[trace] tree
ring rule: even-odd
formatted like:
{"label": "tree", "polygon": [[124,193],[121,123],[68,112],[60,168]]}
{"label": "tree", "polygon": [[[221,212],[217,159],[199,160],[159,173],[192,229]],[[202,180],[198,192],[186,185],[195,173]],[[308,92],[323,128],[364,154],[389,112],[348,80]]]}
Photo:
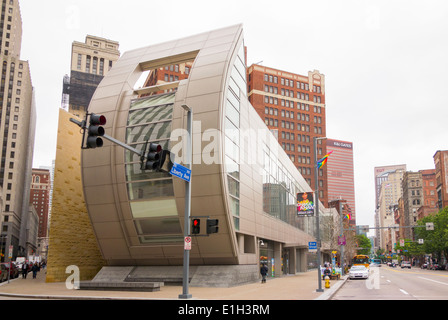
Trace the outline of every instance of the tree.
{"label": "tree", "polygon": [[[433,215],[427,216],[419,220],[418,224],[422,228],[416,228],[415,231],[416,238],[424,240],[423,250],[427,253],[431,253],[437,257],[440,262],[442,256],[448,257],[448,207],[447,207]],[[423,227],[429,222],[432,222],[434,225],[434,230],[427,230]]]}
{"label": "tree", "polygon": [[359,249],[358,250],[358,254],[363,254],[367,255],[370,253],[371,249],[371,243],[369,239],[364,235],[357,235],[356,238],[356,242]]}

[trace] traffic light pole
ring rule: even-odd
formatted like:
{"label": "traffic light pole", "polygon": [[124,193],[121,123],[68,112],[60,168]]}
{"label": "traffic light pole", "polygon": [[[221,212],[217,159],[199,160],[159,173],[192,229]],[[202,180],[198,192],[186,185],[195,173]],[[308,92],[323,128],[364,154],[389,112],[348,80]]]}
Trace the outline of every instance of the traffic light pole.
{"label": "traffic light pole", "polygon": [[[192,132],[193,126],[193,114],[192,109],[185,105],[181,106],[187,111],[187,120],[188,142],[186,153],[187,155],[187,160],[186,167],[191,170],[192,168],[192,142],[193,136]],[[185,203],[184,226],[184,237],[186,238],[190,236],[190,224],[191,202],[191,176],[189,181],[185,181]],[[183,269],[183,293],[179,295],[179,299],[191,299],[192,295],[189,292],[189,270],[190,250],[187,250],[184,246]]]}
{"label": "traffic light pole", "polygon": [[136,149],[131,147],[120,141],[114,138],[109,136],[106,134],[105,133],[102,137],[114,143],[119,145],[124,148],[139,155],[139,156],[143,156],[144,154],[144,153]]}

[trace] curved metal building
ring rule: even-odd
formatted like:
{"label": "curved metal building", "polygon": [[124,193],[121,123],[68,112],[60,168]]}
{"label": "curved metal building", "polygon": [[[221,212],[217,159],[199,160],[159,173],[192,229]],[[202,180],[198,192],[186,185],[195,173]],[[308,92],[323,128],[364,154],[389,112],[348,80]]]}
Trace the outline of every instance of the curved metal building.
{"label": "curved metal building", "polygon": [[[246,70],[242,25],[229,27],[124,53],[97,88],[89,107],[89,112],[105,115],[107,119],[106,130],[107,134],[139,150],[149,141],[159,143],[176,155],[175,161],[182,164],[187,118],[183,105],[189,106],[194,113],[191,215],[219,219],[219,233],[205,237],[193,237],[190,263],[196,266],[257,266],[262,258],[268,262],[276,274],[288,273],[306,270],[307,241],[314,241],[314,218],[297,217],[297,193],[312,191],[247,99]],[[100,249],[109,266],[181,266],[183,261],[183,240],[185,182],[166,173],[141,171],[139,156],[106,141],[102,148],[82,150],[82,177],[87,208]],[[156,83],[146,88],[134,89],[135,85],[144,72],[189,62],[189,78],[179,81]],[[204,219],[201,227],[203,234],[206,227]]]}

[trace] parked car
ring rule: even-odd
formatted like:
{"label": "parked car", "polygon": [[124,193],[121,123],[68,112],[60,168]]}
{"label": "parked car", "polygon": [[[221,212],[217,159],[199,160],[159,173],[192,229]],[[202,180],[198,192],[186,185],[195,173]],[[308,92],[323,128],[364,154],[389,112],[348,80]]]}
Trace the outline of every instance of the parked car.
{"label": "parked car", "polygon": [[369,269],[364,266],[354,266],[350,268],[349,273],[349,278],[352,279],[358,279],[356,278],[367,279],[369,276]]}
{"label": "parked car", "polygon": [[403,261],[402,260],[401,265],[402,270],[403,268],[407,268],[411,269],[411,263],[408,261]]}
{"label": "parked car", "polygon": [[434,264],[430,266],[430,269],[433,270],[445,270],[445,266],[444,265]]}
{"label": "parked car", "polygon": [[7,270],[5,266],[2,264],[0,264],[0,283],[7,280],[8,278],[7,274]]}
{"label": "parked car", "polygon": [[2,263],[2,265],[4,265],[6,270],[10,272],[10,279],[13,279],[18,277],[19,273],[18,269],[13,262],[12,264],[11,262],[11,268],[10,270],[9,263]]}

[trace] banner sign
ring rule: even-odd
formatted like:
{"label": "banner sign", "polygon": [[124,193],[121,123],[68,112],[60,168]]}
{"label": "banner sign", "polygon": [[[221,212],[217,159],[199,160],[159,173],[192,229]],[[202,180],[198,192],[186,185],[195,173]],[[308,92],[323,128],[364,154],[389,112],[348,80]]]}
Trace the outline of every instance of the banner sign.
{"label": "banner sign", "polygon": [[314,201],[313,192],[306,192],[302,193],[298,193],[297,196],[297,216],[313,216],[314,214]]}

